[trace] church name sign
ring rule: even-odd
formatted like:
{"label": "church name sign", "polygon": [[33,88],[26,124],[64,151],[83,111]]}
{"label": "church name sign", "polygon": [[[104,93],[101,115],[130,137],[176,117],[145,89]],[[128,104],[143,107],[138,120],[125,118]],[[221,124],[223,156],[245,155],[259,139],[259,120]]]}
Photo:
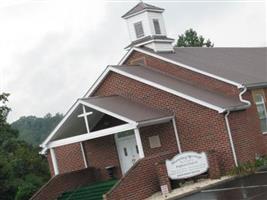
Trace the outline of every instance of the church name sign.
{"label": "church name sign", "polygon": [[201,153],[194,152],[188,151],[190,152],[185,152],[177,155],[170,160],[166,160],[166,166],[169,178],[173,180],[184,179],[196,176],[201,174],[207,171],[209,167],[208,164],[208,160],[206,155],[207,154],[203,152]]}

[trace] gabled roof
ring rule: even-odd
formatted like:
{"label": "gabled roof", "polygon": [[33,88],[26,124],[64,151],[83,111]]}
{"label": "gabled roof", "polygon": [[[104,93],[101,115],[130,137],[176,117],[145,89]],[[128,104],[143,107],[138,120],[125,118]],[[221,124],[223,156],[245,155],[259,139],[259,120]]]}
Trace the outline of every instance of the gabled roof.
{"label": "gabled roof", "polygon": [[174,48],[175,53],[165,53],[157,52],[156,54],[191,66],[216,75],[221,76],[226,78],[237,82],[241,84],[247,85],[264,82],[267,82],[267,50],[266,46],[261,48]]}
{"label": "gabled roof", "polygon": [[139,50],[150,55],[155,56],[166,61],[176,63],[180,66],[212,77],[235,85],[241,85],[250,86],[264,83],[267,85],[267,47],[243,48],[209,48],[189,47],[185,47],[179,48],[175,47],[173,52],[154,52],[153,50],[146,48],[135,48],[138,52]]}
{"label": "gabled roof", "polygon": [[124,65],[122,66],[108,66],[106,69],[95,83],[89,90],[85,95],[85,97],[89,97],[96,89],[110,72],[114,72],[146,84],[156,88],[162,90],[180,97],[193,102],[217,111],[220,113],[224,112],[228,110],[239,110],[244,109],[248,106],[246,104],[239,101],[238,97],[235,98],[215,93],[191,84],[182,80],[176,78],[156,70],[147,67],[141,66],[128,66]]}
{"label": "gabled roof", "polygon": [[141,104],[117,95],[113,95],[111,96],[84,98],[81,101],[89,104],[89,106],[92,105],[103,109],[111,113],[115,113],[118,115],[137,123],[137,124],[141,125],[151,120],[157,120],[170,117],[169,118],[173,117],[173,114],[157,110],[153,108],[147,106],[143,104]]}
{"label": "gabled roof", "polygon": [[121,17],[124,18],[128,18],[130,16],[134,15],[143,11],[150,10],[150,11],[163,12],[164,10],[165,9],[161,8],[145,3],[141,2],[139,3],[126,13]]}
{"label": "gabled roof", "polygon": [[[46,147],[49,142],[53,142],[54,144],[59,145],[60,141],[65,141],[64,144],[70,144],[72,141],[68,138],[75,138],[75,142],[102,136],[100,133],[105,132],[104,134],[114,134],[112,131],[112,128],[107,129],[107,133],[105,131],[98,131],[90,132],[90,136],[86,132],[84,119],[78,118],[77,116],[82,113],[81,105],[87,106],[87,111],[93,112],[92,116],[89,122],[92,121],[100,120],[103,115],[101,114],[106,114],[113,117],[125,122],[120,127],[131,129],[139,127],[162,123],[170,120],[174,117],[172,113],[160,111],[142,104],[133,101],[117,95],[111,96],[97,97],[83,98],[78,100],[67,113],[59,124],[46,139],[41,145],[42,147]],[[127,123],[132,126],[127,126],[126,122]]]}
{"label": "gabled roof", "polygon": [[207,104],[216,109],[221,110],[219,109],[226,110],[232,110],[233,108],[238,109],[243,109],[246,104],[242,103],[238,98],[239,97],[235,98],[213,92],[189,83],[161,72],[154,69],[142,66],[114,66],[112,67],[118,71],[115,72],[122,72],[122,74],[134,77],[137,77],[155,86],[166,88],[170,92],[179,96],[184,97],[190,100],[200,104],[207,105]]}

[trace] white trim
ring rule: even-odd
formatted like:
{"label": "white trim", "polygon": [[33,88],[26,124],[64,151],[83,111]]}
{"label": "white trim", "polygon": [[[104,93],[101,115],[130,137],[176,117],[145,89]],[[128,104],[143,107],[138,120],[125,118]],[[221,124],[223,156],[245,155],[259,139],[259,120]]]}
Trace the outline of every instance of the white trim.
{"label": "white trim", "polygon": [[117,73],[128,77],[138,81],[154,87],[167,92],[175,95],[188,100],[194,102],[203,106],[206,107],[210,108],[219,112],[220,113],[224,112],[225,110],[225,109],[214,105],[198,99],[187,95],[177,91],[161,85],[151,81],[133,75],[115,68],[111,67],[110,66],[110,70]]}
{"label": "white trim", "polygon": [[142,49],[135,47],[133,47],[133,48],[129,50],[121,60],[119,63],[119,65],[122,65],[124,62],[132,52],[133,51],[137,51],[159,59],[179,66],[187,69],[210,77],[227,83],[235,86],[242,89],[243,85],[234,81],[232,81],[228,79],[222,77],[209,73],[202,70],[197,69],[191,66],[183,64],[184,63],[177,62],[172,60],[158,55],[151,52],[146,51]]}
{"label": "white trim", "polygon": [[175,119],[174,117],[172,120],[172,122],[173,126],[176,139],[178,149],[179,153],[182,153],[182,151],[179,137],[176,124]]}
{"label": "white trim", "polygon": [[83,134],[71,137],[53,141],[47,144],[47,148],[52,148],[69,144],[71,144],[84,141],[102,137],[109,135],[115,134],[116,133],[134,129],[136,126],[132,124],[125,124],[123,125],[116,126],[114,127],[105,129],[88,133]]}
{"label": "white trim", "polygon": [[138,147],[140,159],[145,157],[142,143],[139,130],[140,129],[136,128],[134,130],[136,142]]}
{"label": "white trim", "polygon": [[[117,114],[104,109],[86,102],[82,101],[84,100],[78,99],[72,107],[67,113],[61,121],[57,126],[47,138],[40,146],[44,148],[45,148],[47,144],[52,138],[56,133],[58,130],[68,118],[73,111],[81,104],[81,105],[90,107],[94,109],[112,116],[121,120],[127,122],[136,126],[137,126],[137,124],[136,122],[129,119],[125,117],[121,116]],[[88,133],[89,125],[86,124],[87,133]],[[42,150],[41,153],[44,153]]]}
{"label": "white trim", "polygon": [[169,117],[158,118],[160,119],[155,119],[144,121],[138,123],[137,127],[140,128],[138,127],[150,126],[152,125],[164,123],[169,121],[174,117],[172,116],[167,116]]}
{"label": "white trim", "polygon": [[229,139],[232,152],[234,160],[235,166],[238,167],[238,163],[236,154],[235,147],[233,141],[231,130],[229,122],[228,117],[230,113],[230,111],[227,111],[226,115],[225,113],[225,121],[228,135]]}
{"label": "white trim", "polygon": [[[98,80],[98,84],[101,83],[109,72],[111,71],[122,75],[133,79],[146,84],[154,87],[167,92],[183,98],[201,105],[205,107],[207,107],[217,111],[220,113],[226,112],[225,111],[225,109],[211,104],[193,97],[187,95],[169,88],[153,82],[130,74],[126,72],[124,72],[111,66],[108,66],[103,74],[104,75],[100,77],[102,78]],[[88,97],[94,92],[95,88],[98,88],[95,86],[93,86],[92,89],[87,92],[86,97]]]}
{"label": "white trim", "polygon": [[49,135],[45,140],[40,146],[41,147],[43,147],[44,148],[47,143],[48,143],[58,130],[68,118],[72,113],[78,106],[79,104],[78,99],[67,112],[63,118],[60,122]]}
{"label": "white trim", "polygon": [[[149,40],[141,43],[138,43],[132,46],[138,47],[146,44],[148,44],[154,42],[169,43],[171,43],[175,40],[169,40],[157,39],[153,39],[153,38]],[[131,48],[129,47],[127,48],[125,49],[127,49]],[[173,49],[172,52],[174,51]]]}
{"label": "white trim", "polygon": [[83,97],[87,97],[91,95],[96,89],[99,85],[109,72],[108,67],[109,67],[108,65],[105,69],[93,84],[85,94]]}
{"label": "white trim", "polygon": [[136,122],[125,117],[117,114],[113,112],[107,110],[97,106],[84,101],[80,99],[79,102],[80,103],[94,109],[104,113],[110,115],[123,121],[127,122],[131,124],[137,125],[137,123]]}
{"label": "white trim", "polygon": [[146,9],[148,8],[144,9],[140,11],[127,16],[121,18],[126,19],[127,19],[139,14],[146,12],[156,12],[160,13],[164,12],[164,9],[158,10],[160,9]]}
{"label": "white trim", "polygon": [[84,151],[84,147],[82,142],[80,142],[80,146],[83,159],[85,167],[85,168],[89,168],[88,167],[86,156]]}
{"label": "white trim", "polygon": [[57,175],[59,174],[59,171],[56,157],[54,149],[55,148],[51,148],[50,151],[52,163],[54,171],[54,174]]}

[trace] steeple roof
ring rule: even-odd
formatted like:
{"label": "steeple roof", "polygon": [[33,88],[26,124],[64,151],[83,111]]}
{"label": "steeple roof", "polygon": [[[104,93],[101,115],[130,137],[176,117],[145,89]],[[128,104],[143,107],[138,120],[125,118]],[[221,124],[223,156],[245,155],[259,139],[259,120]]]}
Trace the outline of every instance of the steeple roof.
{"label": "steeple roof", "polygon": [[165,9],[161,8],[145,3],[141,1],[140,3],[139,3],[134,7],[122,16],[122,18],[126,18],[140,12],[148,10],[150,11],[159,12],[163,12],[164,10]]}

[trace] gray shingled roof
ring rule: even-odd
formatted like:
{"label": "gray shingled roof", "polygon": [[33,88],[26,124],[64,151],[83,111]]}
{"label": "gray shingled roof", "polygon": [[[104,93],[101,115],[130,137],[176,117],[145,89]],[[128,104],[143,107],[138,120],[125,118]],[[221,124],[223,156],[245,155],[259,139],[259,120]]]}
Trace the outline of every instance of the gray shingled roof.
{"label": "gray shingled roof", "polygon": [[160,35],[154,35],[150,36],[151,35],[144,37],[140,39],[134,40],[136,41],[131,42],[131,44],[124,48],[126,49],[133,46],[146,42],[154,40],[162,40],[163,43],[163,40],[167,40],[164,42],[174,41],[174,39],[170,38],[166,37],[168,36]]}
{"label": "gray shingled roof", "polygon": [[253,85],[259,83],[267,83],[267,47],[251,48],[197,48],[191,47],[189,48],[174,48],[175,52],[174,53],[154,52],[146,48],[147,51],[152,52],[163,57],[195,68],[221,77],[241,84],[248,85]]}
{"label": "gray shingled roof", "polygon": [[160,119],[168,117],[173,117],[173,114],[156,110],[156,109],[148,107],[148,106],[138,103],[120,96],[115,95],[111,96],[99,97],[95,97],[80,99],[85,102],[101,108],[110,112],[115,113],[126,118],[136,122],[140,124],[144,123],[144,122],[156,119]]}
{"label": "gray shingled roof", "polygon": [[151,10],[161,12],[165,10],[162,8],[157,7],[146,3],[141,2],[139,3],[126,13],[121,17],[123,18],[127,18],[129,16],[142,11],[145,10]]}
{"label": "gray shingled roof", "polygon": [[184,81],[170,76],[161,72],[147,67],[139,66],[111,66],[114,68],[127,73],[152,82],[189,96],[218,107],[228,110],[234,110],[243,109],[246,105],[239,101],[238,97],[235,98],[213,92],[210,91]]}

